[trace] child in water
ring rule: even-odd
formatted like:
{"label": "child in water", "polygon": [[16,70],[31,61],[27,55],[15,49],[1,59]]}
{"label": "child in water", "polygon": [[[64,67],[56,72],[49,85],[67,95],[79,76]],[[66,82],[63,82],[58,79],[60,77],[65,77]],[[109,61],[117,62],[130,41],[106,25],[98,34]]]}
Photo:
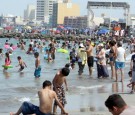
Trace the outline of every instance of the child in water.
{"label": "child in water", "polygon": [[17,57],[19,64],[19,65],[15,67],[21,66],[19,67],[21,68],[17,71],[21,72],[24,68],[24,67],[28,67],[27,66],[23,60],[22,60],[20,56]]}
{"label": "child in water", "polygon": [[38,78],[40,77],[41,69],[40,63],[39,54],[37,51],[35,54],[34,52],[34,57],[36,58],[35,63],[35,70],[34,75],[37,79]]}
{"label": "child in water", "polygon": [[2,51],[4,50],[1,48],[0,49],[0,57],[3,57],[4,55]]}
{"label": "child in water", "polygon": [[6,58],[5,59],[5,63],[4,67],[5,65],[3,72],[4,71],[8,69],[6,66],[10,66],[11,62],[8,51],[7,53],[5,53]]}

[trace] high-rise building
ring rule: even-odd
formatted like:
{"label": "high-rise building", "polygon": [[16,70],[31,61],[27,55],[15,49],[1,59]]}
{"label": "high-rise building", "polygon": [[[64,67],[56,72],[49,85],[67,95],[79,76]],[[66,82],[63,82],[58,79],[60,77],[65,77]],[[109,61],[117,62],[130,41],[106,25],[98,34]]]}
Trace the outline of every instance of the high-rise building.
{"label": "high-rise building", "polygon": [[53,27],[57,27],[57,25],[63,25],[64,23],[64,18],[68,16],[80,16],[80,6],[77,4],[71,3],[71,0],[63,0],[62,4],[61,2],[59,2],[54,4],[53,7],[53,15],[52,19],[53,17],[52,21],[52,25]]}
{"label": "high-rise building", "polygon": [[57,2],[57,0],[37,0],[37,6],[36,19],[38,21],[46,21],[47,17],[48,19],[50,15],[51,17],[53,13],[53,4]]}
{"label": "high-rise building", "polygon": [[34,20],[36,16],[35,17],[36,13],[36,6],[34,5],[29,5],[28,4],[27,9],[24,10],[24,20],[29,20],[30,21]]}

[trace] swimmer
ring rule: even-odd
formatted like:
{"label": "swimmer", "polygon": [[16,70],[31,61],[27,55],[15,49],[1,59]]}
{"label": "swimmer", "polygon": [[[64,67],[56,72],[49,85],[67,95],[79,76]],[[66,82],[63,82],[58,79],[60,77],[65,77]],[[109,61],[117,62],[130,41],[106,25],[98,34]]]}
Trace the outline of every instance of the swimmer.
{"label": "swimmer", "polygon": [[35,53],[34,54],[35,59],[36,57],[35,64],[35,69],[34,76],[37,78],[39,78],[41,73],[41,69],[40,62],[39,53],[37,52]]}
{"label": "swimmer", "polygon": [[[5,59],[5,66],[9,66],[11,63],[11,62],[10,58],[9,53],[5,53],[6,58]],[[4,71],[8,69],[9,68],[4,68],[3,72]]]}
{"label": "swimmer", "polygon": [[20,56],[17,57],[19,63],[18,66],[15,67],[21,66],[19,67],[21,68],[17,71],[20,72],[25,68],[23,67],[27,67],[27,66],[23,60],[22,60]]}
{"label": "swimmer", "polygon": [[1,48],[0,49],[0,57],[3,57],[4,55],[2,51],[4,50]]}

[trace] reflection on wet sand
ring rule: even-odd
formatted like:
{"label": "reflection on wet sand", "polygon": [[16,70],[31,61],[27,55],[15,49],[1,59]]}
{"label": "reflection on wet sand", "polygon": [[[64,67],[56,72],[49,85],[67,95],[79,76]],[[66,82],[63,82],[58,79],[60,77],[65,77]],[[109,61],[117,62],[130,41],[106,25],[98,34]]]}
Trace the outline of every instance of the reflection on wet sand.
{"label": "reflection on wet sand", "polygon": [[10,73],[5,71],[6,72],[3,72],[6,79],[8,79],[10,77]]}
{"label": "reflection on wet sand", "polygon": [[124,92],[124,83],[122,81],[121,83],[115,82],[117,83],[113,83],[112,86],[112,91],[113,93]]}

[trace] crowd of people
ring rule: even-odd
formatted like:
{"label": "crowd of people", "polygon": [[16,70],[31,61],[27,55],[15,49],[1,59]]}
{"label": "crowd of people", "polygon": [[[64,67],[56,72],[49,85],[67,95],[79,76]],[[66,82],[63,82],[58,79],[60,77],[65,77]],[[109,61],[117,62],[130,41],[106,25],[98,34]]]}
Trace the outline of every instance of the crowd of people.
{"label": "crowd of people", "polygon": [[[35,68],[34,75],[37,79],[41,77],[41,68],[42,70],[40,59],[41,59],[40,54],[41,53],[45,52],[47,56],[46,60],[50,63],[53,61],[55,61],[57,49],[61,48],[69,51],[69,63],[67,64],[61,69],[57,72],[51,84],[50,80],[43,83],[43,87],[38,93],[40,105],[39,107],[27,102],[24,102],[20,108],[17,113],[11,113],[11,115],[19,115],[20,113],[27,114],[46,115],[50,115],[52,111],[53,100],[55,99],[54,105],[53,108],[53,113],[56,113],[57,104],[61,109],[61,113],[63,114],[67,114],[67,113],[64,109],[64,107],[66,103],[65,93],[63,85],[64,83],[66,87],[66,90],[68,90],[67,82],[66,80],[66,76],[68,76],[71,70],[74,71],[75,66],[76,68],[76,63],[78,63],[78,75],[82,77],[84,72],[84,68],[87,64],[89,72],[88,73],[90,77],[95,77],[93,76],[93,72],[94,62],[97,66],[97,78],[100,79],[105,79],[111,77],[115,82],[119,82],[119,78],[118,73],[120,69],[121,76],[120,79],[120,83],[124,81],[124,70],[126,58],[126,50],[129,49],[130,53],[132,53],[133,54],[131,58],[130,69],[129,68],[131,79],[131,83],[127,85],[132,87],[131,92],[132,93],[134,93],[135,77],[135,44],[134,46],[135,40],[133,39],[129,40],[128,45],[125,49],[123,46],[123,42],[118,40],[113,38],[106,41],[107,40],[102,40],[97,44],[90,39],[83,40],[77,41],[71,41],[67,40],[60,42],[62,41],[57,41],[53,39],[47,42],[44,40],[37,39],[35,40],[30,40],[28,50],[26,48],[27,42],[23,40],[19,40],[19,44],[18,42],[16,48],[20,48],[22,50],[26,51],[26,55],[33,55],[34,53],[35,61]],[[6,41],[4,45],[9,46],[6,51],[5,56],[5,63],[3,67],[4,72],[7,71],[12,64],[10,57],[14,51],[15,47],[13,47],[14,45],[7,40]],[[19,70],[17,71],[22,72],[24,68],[27,67],[27,63],[24,62],[21,56],[17,56],[18,63],[17,67],[20,66]],[[110,103],[108,98],[108,100],[105,104],[109,109],[112,112],[114,106],[107,104]],[[0,49],[0,56],[4,58],[4,55],[2,49]],[[108,65],[110,65],[111,69],[111,75],[109,75]],[[53,86],[53,92],[51,89],[52,84]],[[118,114],[113,114],[116,115],[120,115]],[[125,114],[120,114],[123,115],[127,115]]]}

